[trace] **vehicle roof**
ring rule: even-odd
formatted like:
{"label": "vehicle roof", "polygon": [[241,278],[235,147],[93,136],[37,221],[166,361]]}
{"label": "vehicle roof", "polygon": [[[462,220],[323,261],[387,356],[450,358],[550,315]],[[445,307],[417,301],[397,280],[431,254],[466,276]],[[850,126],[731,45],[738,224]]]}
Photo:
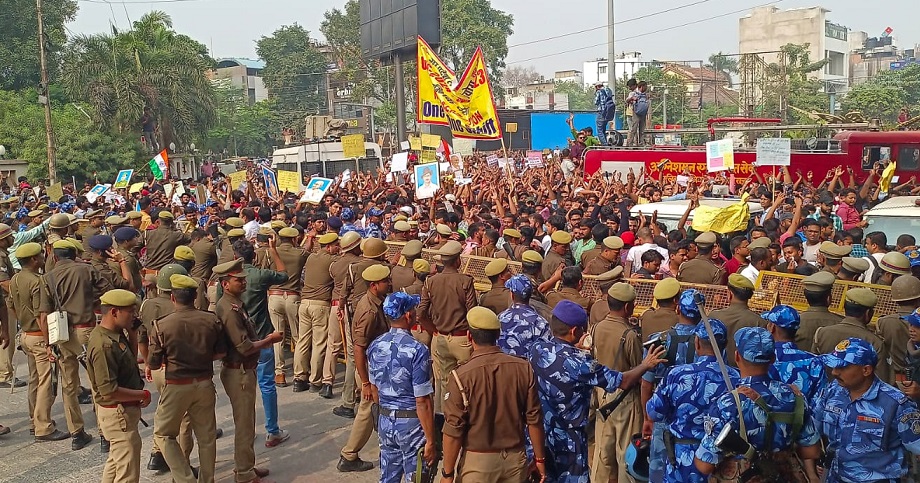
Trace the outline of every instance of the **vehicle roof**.
{"label": "vehicle roof", "polygon": [[[680,218],[686,211],[690,200],[676,200],[674,201],[664,201],[660,202],[634,205],[631,210],[631,214],[636,215],[638,211],[642,211],[643,215],[650,216],[656,211],[658,212],[658,217]],[[740,199],[706,198],[700,200],[700,204],[704,206],[710,206],[720,208],[725,208],[738,203]],[[752,214],[761,213],[763,209],[759,202],[754,202],[748,201],[749,210]]]}
{"label": "vehicle roof", "polygon": [[915,196],[897,196],[886,200],[877,205],[868,211],[866,216],[878,217],[885,216],[897,217],[914,216],[920,216],[920,207],[914,203],[919,198]]}
{"label": "vehicle roof", "polygon": [[913,143],[920,143],[920,131],[843,131],[834,136],[836,140],[863,144],[870,143],[883,143],[890,144]]}

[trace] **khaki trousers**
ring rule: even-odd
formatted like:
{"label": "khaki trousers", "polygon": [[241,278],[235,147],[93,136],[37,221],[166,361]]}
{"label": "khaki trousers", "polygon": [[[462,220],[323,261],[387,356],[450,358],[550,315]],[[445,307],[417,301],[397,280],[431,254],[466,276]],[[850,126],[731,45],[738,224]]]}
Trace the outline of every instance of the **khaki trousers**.
{"label": "khaki trousers", "polygon": [[255,402],[258,389],[255,369],[247,369],[223,367],[220,374],[221,381],[231,403],[235,431],[234,436],[234,470],[237,482],[247,482],[256,478],[254,471],[256,457],[254,449],[255,431]]}
{"label": "khaki trousers", "polygon": [[[355,382],[358,378],[355,368],[354,350],[351,325],[350,321],[346,314],[344,324],[344,349],[346,361],[346,366],[343,385],[342,400],[342,406],[354,409],[357,402],[357,391],[360,387],[359,383],[356,387]],[[339,346],[341,347],[343,336],[337,317],[334,323],[339,339]],[[332,325],[332,319],[330,316],[330,325]]]}
{"label": "khaki trousers", "polygon": [[84,421],[81,409],[78,402],[78,397],[80,390],[80,378],[78,357],[83,351],[83,336],[86,331],[91,329],[76,329],[71,328],[68,341],[57,346],[61,355],[59,359],[62,391],[62,396],[69,433],[74,434],[84,429]]}
{"label": "khaki trousers", "polygon": [[97,416],[102,434],[110,443],[110,449],[104,467],[101,482],[106,483],[130,483],[139,481],[140,471],[141,440],[138,430],[138,424],[141,417],[141,408],[137,406],[125,406],[119,405],[114,408],[106,408],[96,405]]}
{"label": "khaki trousers", "polygon": [[213,380],[208,379],[193,384],[177,385],[166,384],[161,392],[155,415],[155,440],[169,466],[173,480],[178,483],[196,483],[190,465],[176,439],[179,434],[182,419],[186,414],[190,415],[192,428],[198,442],[199,470],[199,482],[214,482],[216,459],[216,423],[215,410],[216,392]]}
{"label": "khaki trousers", "polygon": [[413,328],[410,332],[415,339],[430,349],[432,340],[432,335],[426,331],[420,328]]}
{"label": "khaki trousers", "polygon": [[218,283],[208,284],[207,291],[207,299],[209,303],[207,311],[211,312],[215,312],[216,308],[217,298],[217,287]]}
{"label": "khaki trousers", "polygon": [[[186,460],[189,460],[194,444],[191,428],[191,423],[188,413],[181,420],[179,433],[176,439]],[[151,371],[152,378],[154,385],[161,395],[166,384],[164,367],[155,371]],[[152,447],[152,453],[160,453],[161,450],[157,443],[156,439],[154,436]]]}
{"label": "khaki trousers", "polygon": [[15,346],[14,339],[11,335],[11,326],[15,326],[16,322],[15,320],[7,324],[6,331],[7,329],[6,337],[10,342],[5,349],[0,347],[0,382],[13,381],[15,372],[12,362],[15,351]]}
{"label": "khaki trousers", "polygon": [[[371,408],[374,401],[362,399],[359,394],[360,401],[358,403],[356,414],[351,432],[348,441],[341,451],[341,455],[345,460],[353,461],[358,458],[360,450],[365,446],[374,430],[375,422],[372,417]],[[357,387],[361,387],[363,382],[356,372],[355,377]]]}
{"label": "khaki trousers", "polygon": [[[300,301],[300,296],[294,293],[284,295],[268,295],[268,310],[271,321],[276,331],[284,333],[286,326],[290,328],[291,337],[293,341],[297,341],[299,337],[299,319],[298,312]],[[275,375],[283,375],[284,371],[285,361],[283,347],[284,342],[274,343],[275,371]]]}
{"label": "khaki trousers", "polygon": [[433,366],[437,381],[434,405],[434,412],[441,413],[441,404],[449,375],[452,370],[456,369],[459,364],[467,361],[472,355],[472,344],[468,336],[458,336],[438,334],[432,339]]}
{"label": "khaki trousers", "polygon": [[334,358],[330,359],[333,363],[332,370],[327,371],[326,362],[326,350],[331,309],[331,302],[315,300],[302,300],[299,309],[299,337],[296,344],[294,359],[294,375],[296,380],[308,380],[313,385],[319,385],[323,383],[331,384],[334,376]]}
{"label": "khaki trousers", "polygon": [[55,428],[51,418],[51,410],[55,396],[52,392],[52,364],[48,357],[44,337],[23,334],[21,338],[21,344],[27,356],[29,371],[29,409],[35,436],[44,436],[53,432]]}
{"label": "khaki trousers", "polygon": [[460,460],[457,481],[459,483],[524,483],[528,478],[526,454],[524,448],[492,453],[481,453],[465,451]]}
{"label": "khaki trousers", "polygon": [[[337,314],[337,309],[334,305],[330,310],[326,327],[327,331],[327,336],[323,361],[323,375],[322,380],[323,384],[334,384],[336,371],[337,357],[338,353],[342,351],[343,345],[341,329]],[[314,334],[314,341],[317,339]]]}
{"label": "khaki trousers", "polygon": [[[601,482],[616,480],[620,482],[636,482],[626,471],[625,456],[626,450],[629,445],[632,435],[641,432],[644,414],[641,408],[640,397],[638,391],[634,391],[625,397],[620,406],[605,420],[598,417],[595,422],[595,447],[593,459],[591,480]],[[603,389],[596,388],[595,392],[598,399],[598,405],[602,406],[611,400],[616,393],[607,394]]]}

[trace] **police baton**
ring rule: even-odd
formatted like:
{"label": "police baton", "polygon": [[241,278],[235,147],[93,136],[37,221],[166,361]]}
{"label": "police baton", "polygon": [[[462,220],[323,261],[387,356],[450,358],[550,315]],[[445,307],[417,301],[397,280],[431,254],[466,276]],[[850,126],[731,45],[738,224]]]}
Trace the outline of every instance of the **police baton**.
{"label": "police baton", "polygon": [[701,315],[701,320],[706,330],[724,381],[728,391],[733,395],[739,415],[740,435],[746,440],[747,436],[746,429],[743,417],[741,413],[741,404],[740,399],[729,376],[725,362],[722,356],[722,348],[719,347],[718,342],[715,336],[708,316],[705,309],[705,298],[701,292],[697,292],[694,297],[694,301]]}

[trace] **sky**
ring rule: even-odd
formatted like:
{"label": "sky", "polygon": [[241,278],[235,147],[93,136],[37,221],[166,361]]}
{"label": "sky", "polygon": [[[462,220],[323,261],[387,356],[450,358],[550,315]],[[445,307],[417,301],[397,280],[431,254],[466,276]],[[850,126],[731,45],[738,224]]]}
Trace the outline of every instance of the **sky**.
{"label": "sky", "polygon": [[[320,38],[319,26],[325,11],[344,6],[345,0],[121,0],[78,0],[80,9],[75,20],[67,26],[74,34],[89,34],[110,31],[109,23],[124,28],[150,10],[162,10],[172,17],[175,29],[196,39],[210,48],[213,57],[255,57],[255,41],[283,25],[298,23]],[[644,60],[694,61],[707,59],[714,52],[734,53],[738,51],[738,20],[753,7],[770,4],[785,9],[822,5],[814,1],[782,0],[768,3],[764,0],[659,0],[655,2],[630,2],[616,0],[616,52],[640,51]],[[584,61],[607,56],[607,10],[605,0],[565,0],[557,2],[526,0],[492,0],[493,6],[514,16],[514,33],[508,40],[509,54],[505,61],[510,65],[533,66],[542,74],[550,78],[556,70],[581,69]],[[863,0],[826,0],[822,6],[832,9],[828,18],[836,23],[877,36],[887,27],[893,28],[895,41],[902,49],[920,43],[920,2],[916,0],[886,0],[883,8],[869,8]],[[559,37],[546,41],[530,43],[550,37]]]}

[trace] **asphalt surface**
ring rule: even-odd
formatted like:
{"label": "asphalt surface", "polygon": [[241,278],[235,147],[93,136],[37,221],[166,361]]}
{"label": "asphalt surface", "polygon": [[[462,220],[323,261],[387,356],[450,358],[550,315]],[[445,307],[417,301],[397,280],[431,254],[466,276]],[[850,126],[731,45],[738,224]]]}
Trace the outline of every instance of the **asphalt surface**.
{"label": "asphalt surface", "polygon": [[[314,392],[293,393],[291,386],[279,388],[279,425],[291,434],[291,438],[280,446],[269,448],[264,447],[265,432],[261,398],[257,396],[256,411],[257,421],[255,447],[258,467],[271,469],[268,480],[276,482],[321,482],[344,481],[359,483],[379,481],[378,456],[378,441],[375,433],[361,454],[363,459],[374,463],[375,469],[362,473],[340,473],[335,468],[342,447],[348,438],[352,420],[332,415],[332,409],[340,403],[343,367],[341,363],[332,401],[321,398]],[[82,405],[87,432],[95,437],[93,442],[81,450],[72,452],[70,439],[57,442],[35,442],[29,431],[27,387],[0,390],[0,423],[11,428],[11,433],[0,437],[0,482],[80,482],[99,481],[106,456],[100,452],[97,425],[90,405]],[[215,363],[215,382],[218,394],[216,411],[217,425],[224,430],[224,436],[217,441],[216,477],[218,482],[234,482],[233,467],[233,441],[234,427],[229,400],[222,388]],[[157,395],[152,384],[147,384],[153,395],[153,403],[143,410],[143,417],[151,426],[139,428],[142,439],[141,482],[172,482],[168,473],[160,474],[147,470],[146,466],[152,444],[154,418]],[[59,395],[52,409],[52,416],[60,430],[67,431],[62,402]],[[25,354],[17,351],[14,361],[18,378],[27,380],[28,372]],[[87,374],[81,369],[82,386],[88,386]],[[197,466],[197,446],[192,452],[192,465]],[[288,382],[292,380],[288,358]]]}

